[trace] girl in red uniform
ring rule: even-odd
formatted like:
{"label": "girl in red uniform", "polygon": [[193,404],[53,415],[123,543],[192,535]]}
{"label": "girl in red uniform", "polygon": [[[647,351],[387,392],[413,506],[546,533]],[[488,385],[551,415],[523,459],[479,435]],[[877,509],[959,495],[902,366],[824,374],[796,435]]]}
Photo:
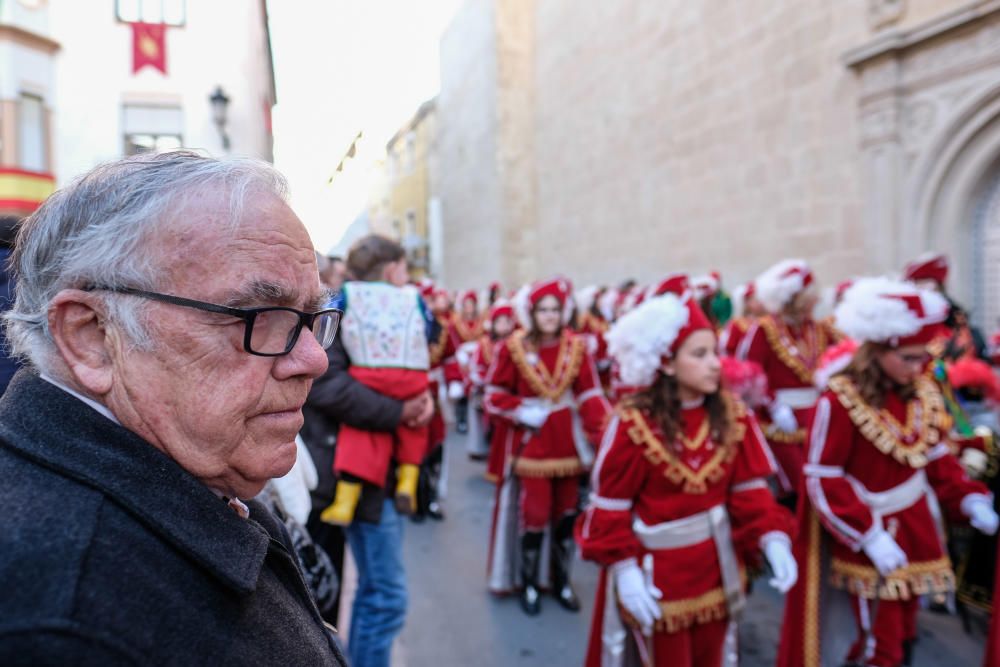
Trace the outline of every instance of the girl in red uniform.
{"label": "girl in red uniform", "polygon": [[793,586],[798,572],[790,548],[793,517],[775,501],[767,481],[775,472],[773,458],[751,412],[720,387],[720,368],[715,331],[696,303],[668,294],[650,299],[621,318],[608,334],[610,350],[625,381],[642,389],[624,399],[606,429],[593,470],[593,489],[587,510],[576,526],[583,557],[603,565],[596,601],[586,664],[590,667],[637,665],[717,667],[732,663],[736,655],[735,622],[745,602],[746,567],[760,564],[762,551],[774,574],[770,583],[783,592]]}
{"label": "girl in red uniform", "polygon": [[[569,580],[573,550],[573,523],[577,515],[579,478],[593,460],[592,443],[596,443],[610,409],[604,396],[593,360],[583,338],[572,333],[567,326],[572,307],[569,282],[561,278],[538,283],[521,291],[514,301],[525,329],[516,331],[497,347],[495,358],[486,378],[485,408],[490,416],[507,424],[504,446],[507,471],[498,490],[489,565],[489,588],[496,593],[511,592],[520,579],[522,608],[531,616],[540,612],[540,587],[551,564],[553,590],[561,606],[576,612],[580,606]],[[552,546],[551,559],[542,554],[544,536],[550,532]]]}
{"label": "girl in red uniform", "polygon": [[[967,521],[982,532],[995,533],[998,521],[990,494],[982,484],[970,480],[949,449],[950,420],[938,387],[923,372],[930,358],[927,349],[947,315],[948,303],[939,294],[902,282],[873,278],[856,281],[835,312],[836,326],[860,345],[845,371],[832,377],[816,406],[809,433],[803,477],[805,494],[799,507],[800,529],[795,549],[802,578],[788,599],[778,664],[784,667],[810,667],[838,663],[846,650],[849,663],[885,667],[909,664],[909,651],[915,638],[919,596],[954,591],[955,577],[940,533],[942,513],[947,519]],[[839,648],[819,631],[837,596],[822,596],[824,582],[847,593],[857,624],[857,637],[852,646]]]}

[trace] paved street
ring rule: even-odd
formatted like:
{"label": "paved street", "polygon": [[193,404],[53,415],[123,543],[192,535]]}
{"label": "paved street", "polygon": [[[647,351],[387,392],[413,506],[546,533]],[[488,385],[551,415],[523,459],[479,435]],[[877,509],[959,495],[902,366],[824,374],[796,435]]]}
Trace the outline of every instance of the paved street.
{"label": "paved street", "polygon": [[[523,615],[515,599],[497,599],[486,592],[484,575],[493,486],[482,478],[483,465],[466,459],[463,440],[453,434],[449,438],[450,463],[446,521],[407,525],[405,548],[411,595],[409,617],[395,654],[396,667],[455,666],[494,667],[514,665],[553,667],[582,665],[598,568],[587,562],[577,563],[574,578],[585,609],[579,614],[569,614],[547,597],[541,615],[533,619]],[[973,639],[963,633],[957,619],[924,612],[921,617],[921,639],[915,661],[916,667],[971,666],[981,664],[981,634]],[[757,584],[741,629],[741,664],[747,667],[773,666],[781,617],[781,600],[768,586]]]}

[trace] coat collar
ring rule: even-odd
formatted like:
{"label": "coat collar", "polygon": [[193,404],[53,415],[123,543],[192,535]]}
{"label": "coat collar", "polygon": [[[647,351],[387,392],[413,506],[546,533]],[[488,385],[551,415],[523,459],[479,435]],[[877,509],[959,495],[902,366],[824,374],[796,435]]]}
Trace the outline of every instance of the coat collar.
{"label": "coat collar", "polygon": [[242,519],[208,488],[166,455],[132,432],[106,418],[77,398],[25,369],[16,374],[0,402],[0,447],[6,447],[42,466],[100,492],[237,592],[247,594],[254,592],[271,537],[256,521]]}

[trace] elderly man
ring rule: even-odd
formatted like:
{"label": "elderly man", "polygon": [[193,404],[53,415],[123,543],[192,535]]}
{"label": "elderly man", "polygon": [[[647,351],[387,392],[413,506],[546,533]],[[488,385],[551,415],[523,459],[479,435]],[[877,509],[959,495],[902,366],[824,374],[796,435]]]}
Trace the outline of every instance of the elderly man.
{"label": "elderly man", "polygon": [[25,224],[13,256],[19,279],[16,302],[6,320],[13,351],[28,362],[0,401],[0,500],[5,508],[0,521],[0,664],[147,665],[151,664],[340,665],[345,661],[306,590],[284,529],[253,500],[268,479],[286,474],[294,462],[303,406],[313,380],[327,369],[326,351],[336,332],[340,311],[324,308],[329,295],[320,285],[313,249],[305,229],[284,201],[284,181],[271,167],[252,161],[220,161],[184,152],[127,159],[101,166],[54,194]]}

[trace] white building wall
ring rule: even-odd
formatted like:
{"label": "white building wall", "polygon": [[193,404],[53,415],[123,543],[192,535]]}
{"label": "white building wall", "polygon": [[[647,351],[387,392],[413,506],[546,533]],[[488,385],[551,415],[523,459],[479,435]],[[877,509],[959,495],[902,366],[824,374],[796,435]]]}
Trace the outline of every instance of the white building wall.
{"label": "white building wall", "polygon": [[270,103],[270,73],[263,26],[262,3],[255,0],[188,1],[185,25],[166,27],[167,76],[149,66],[132,74],[132,27],[115,19],[113,2],[94,3],[75,0],[50,0],[51,36],[63,46],[56,60],[57,80],[54,113],[55,171],[59,185],[100,162],[120,157],[124,150],[123,105],[128,104],[179,107],[183,115],[183,145],[218,155],[224,152],[219,134],[213,122],[209,97],[219,84],[230,99],[227,130],[231,141],[231,154],[271,159],[271,140],[266,128],[266,105]]}

